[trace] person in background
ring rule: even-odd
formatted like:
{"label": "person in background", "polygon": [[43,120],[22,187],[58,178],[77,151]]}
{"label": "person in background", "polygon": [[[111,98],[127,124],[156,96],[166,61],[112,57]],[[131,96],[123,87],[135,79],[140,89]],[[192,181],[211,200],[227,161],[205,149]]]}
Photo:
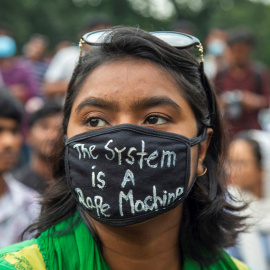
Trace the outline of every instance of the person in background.
{"label": "person in background", "polygon": [[229,148],[227,175],[227,180],[231,187],[230,189],[237,199],[245,200],[250,203],[249,208],[243,213],[250,216],[249,221],[250,227],[248,231],[239,235],[237,245],[227,251],[232,255],[241,260],[250,266],[254,270],[268,270],[270,266],[270,178],[270,135],[268,132],[257,130],[239,132],[233,139]]}
{"label": "person in background", "polygon": [[20,245],[12,245],[0,251],[0,268],[4,270],[27,266],[19,257],[23,256],[29,268],[56,270],[60,269],[115,270],[193,270],[245,270],[247,266],[229,256],[222,248],[233,244],[235,238],[244,227],[244,218],[237,215],[242,208],[231,205],[227,200],[226,184],[221,169],[226,147],[224,131],[215,95],[203,72],[203,67],[186,48],[201,44],[198,39],[177,32],[149,33],[137,28],[124,27],[86,34],[85,43],[93,39],[97,41],[91,49],[81,57],[75,69],[67,91],[61,135],[54,150],[54,168],[55,184],[43,195],[42,210],[39,220],[32,228],[37,231],[37,237]]}
{"label": "person in background", "polygon": [[218,72],[214,80],[217,92],[220,98],[220,103],[224,110],[225,115],[228,121],[228,127],[231,138],[237,133],[243,130],[256,129],[261,129],[258,120],[258,113],[260,109],[265,108],[269,106],[270,90],[269,71],[263,65],[256,63],[252,60],[251,55],[255,45],[255,39],[253,33],[247,28],[235,28],[229,33],[228,40],[228,66],[224,69]]}
{"label": "person in background", "polygon": [[21,168],[14,174],[17,179],[24,184],[32,188],[41,193],[49,186],[53,179],[49,158],[51,154],[54,150],[55,142],[59,133],[62,119],[62,109],[58,103],[52,101],[48,101],[39,105],[42,106],[30,115],[29,124],[29,128],[27,136],[27,142],[30,147],[30,163]]}
{"label": "person in background", "polygon": [[227,46],[227,31],[217,28],[213,28],[215,29],[210,30],[205,41],[206,53],[204,64],[205,72],[208,78],[212,81],[215,77],[219,70],[223,69],[227,64],[226,56]]}
{"label": "person in background", "polygon": [[22,118],[22,110],[21,106],[5,89],[1,89],[0,92],[0,248],[4,247],[13,243],[20,242],[22,232],[32,223],[39,213],[39,207],[36,201],[37,197],[37,193],[19,182],[11,175],[10,171],[15,167],[21,146],[22,140],[20,129]]}
{"label": "person in background", "polygon": [[0,23],[0,75],[2,83],[10,92],[16,98],[23,104],[29,99],[37,94],[37,85],[34,77],[31,71],[32,67],[29,63],[25,63],[25,62],[15,57],[16,49],[16,44],[10,32],[6,27],[5,24]]}
{"label": "person in background", "polygon": [[[59,50],[56,54],[52,59],[50,63],[49,67],[46,73],[45,73],[43,89],[45,96],[50,99],[55,99],[63,101],[64,97],[66,93],[68,84],[71,78],[72,73],[76,64],[78,60],[79,54],[79,48],[76,46],[69,46]],[[99,17],[90,20],[85,26],[83,31],[80,32],[79,35],[80,36],[87,32],[92,31],[109,28],[111,24],[107,18]]]}
{"label": "person in background", "polygon": [[30,37],[30,38],[28,42],[24,45],[23,50],[24,54],[21,58],[28,62],[32,65],[32,69],[31,70],[36,80],[38,89],[37,89],[39,97],[40,96],[42,96],[41,86],[42,86],[44,75],[48,67],[49,63],[48,64],[48,59],[46,59],[46,54],[49,42],[48,37],[45,36],[40,34],[35,34]]}

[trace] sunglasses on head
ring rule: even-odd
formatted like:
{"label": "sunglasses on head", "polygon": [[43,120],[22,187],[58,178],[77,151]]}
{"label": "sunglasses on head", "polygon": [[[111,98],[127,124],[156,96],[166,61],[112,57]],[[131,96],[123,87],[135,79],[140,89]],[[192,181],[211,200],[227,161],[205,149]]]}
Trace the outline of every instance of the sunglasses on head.
{"label": "sunglasses on head", "polygon": [[[198,49],[200,53],[201,62],[203,62],[203,47],[198,38],[194,37],[194,36],[183,33],[171,31],[156,31],[154,32],[150,32],[150,34],[156,37],[170,45],[176,48],[183,49],[187,49],[193,47],[199,48]],[[107,36],[113,31],[111,30],[97,30],[99,31],[95,31],[87,33],[82,37],[79,43],[80,53],[80,58],[82,55],[82,45],[85,43],[94,46],[98,46],[111,41],[109,40]]]}
{"label": "sunglasses on head", "polygon": [[[179,49],[188,49],[193,47],[197,48],[200,54],[200,66],[199,70],[202,84],[205,90],[207,97],[209,105],[209,111],[210,115],[214,114],[215,110],[212,94],[210,88],[209,83],[204,73],[203,62],[204,62],[203,55],[203,47],[199,39],[191,35],[179,32],[171,31],[156,31],[154,32],[150,32],[150,34],[169,44],[169,45]],[[110,36],[107,36],[114,30],[100,30],[87,33],[81,38],[79,43],[80,53],[80,59],[82,55],[82,47],[85,43],[89,45],[95,46],[99,46],[105,43],[110,43]]]}

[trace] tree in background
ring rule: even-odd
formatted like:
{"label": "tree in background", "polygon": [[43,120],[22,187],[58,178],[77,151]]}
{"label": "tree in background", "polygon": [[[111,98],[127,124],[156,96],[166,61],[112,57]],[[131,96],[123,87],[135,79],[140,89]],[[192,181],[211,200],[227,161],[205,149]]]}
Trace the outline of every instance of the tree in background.
{"label": "tree in background", "polygon": [[51,41],[51,47],[53,48],[57,42],[64,38],[76,43],[78,40],[77,34],[84,23],[97,14],[105,14],[111,18],[113,25],[119,25],[138,26],[149,31],[158,30],[169,30],[178,19],[183,19],[188,20],[195,25],[195,34],[203,41],[210,29],[216,27],[220,27],[228,29],[238,25],[245,25],[250,27],[256,34],[259,46],[255,53],[257,58],[270,66],[270,52],[268,49],[270,37],[270,33],[268,27],[270,24],[270,18],[268,15],[270,11],[270,0],[176,0],[45,0],[14,0],[10,1],[4,0],[0,0],[0,20],[10,24],[15,32],[19,48],[26,42],[31,34],[38,33],[47,35]]}

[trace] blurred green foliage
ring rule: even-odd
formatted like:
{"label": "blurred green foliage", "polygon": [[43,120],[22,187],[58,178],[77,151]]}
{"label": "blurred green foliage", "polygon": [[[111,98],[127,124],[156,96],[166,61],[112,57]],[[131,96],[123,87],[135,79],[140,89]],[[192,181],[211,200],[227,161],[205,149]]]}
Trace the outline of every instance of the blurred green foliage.
{"label": "blurred green foliage", "polygon": [[[203,41],[210,29],[217,27],[228,29],[236,26],[243,25],[250,27],[254,32],[258,41],[255,53],[255,58],[270,66],[270,50],[268,49],[270,41],[270,33],[269,29],[270,23],[270,5],[263,4],[258,1],[238,0],[137,0],[0,0],[0,21],[11,24],[19,49],[27,41],[32,34],[39,33],[47,35],[50,39],[52,49],[57,42],[63,39],[68,39],[74,42],[78,42],[78,34],[87,21],[99,14],[105,14],[110,17],[113,25],[125,25],[139,27],[149,31],[158,30],[169,30],[178,18],[191,21],[195,27],[195,34]],[[165,2],[171,7],[166,14],[166,8],[164,8],[163,17],[155,10],[155,5],[159,5],[160,1]]]}

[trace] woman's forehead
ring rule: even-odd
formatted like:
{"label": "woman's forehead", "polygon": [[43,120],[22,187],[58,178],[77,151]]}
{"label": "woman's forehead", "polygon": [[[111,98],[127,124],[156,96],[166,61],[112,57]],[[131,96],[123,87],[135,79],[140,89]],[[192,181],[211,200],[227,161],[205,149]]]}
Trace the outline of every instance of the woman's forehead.
{"label": "woman's forehead", "polygon": [[129,59],[131,58],[122,60],[104,63],[93,70],[87,77],[76,98],[75,103],[84,98],[90,95],[100,97],[113,99],[122,98],[117,101],[125,101],[131,99],[147,96],[158,96],[156,95],[167,96],[176,98],[183,98],[182,91],[171,74],[166,70],[155,64],[145,60]]}
{"label": "woman's forehead", "polygon": [[174,119],[173,123],[189,123],[191,134],[183,132],[182,134],[189,137],[194,137],[197,131],[197,127],[195,115],[189,103],[183,96],[179,86],[168,72],[155,64],[145,61],[138,61],[134,60],[130,61],[125,61],[109,62],[101,65],[95,69],[89,74],[81,88],[73,104],[69,123],[84,122],[77,119],[86,119],[90,117],[103,118],[112,124],[129,123],[133,123],[141,125],[150,114],[162,115],[168,119]]}

